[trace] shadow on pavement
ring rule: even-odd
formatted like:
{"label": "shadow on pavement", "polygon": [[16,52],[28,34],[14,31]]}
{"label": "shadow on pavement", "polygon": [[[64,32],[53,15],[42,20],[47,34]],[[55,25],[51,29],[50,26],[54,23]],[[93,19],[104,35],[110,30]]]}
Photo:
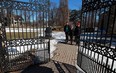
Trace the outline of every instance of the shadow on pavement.
{"label": "shadow on pavement", "polygon": [[77,71],[76,67],[68,64],[63,63],[64,67],[66,68],[69,73],[77,73]]}
{"label": "shadow on pavement", "polygon": [[[17,72],[19,71],[15,72],[11,72],[14,73],[77,73],[77,68],[75,66],[64,63],[58,61],[52,60],[50,62],[46,63],[41,66],[42,65],[36,65],[38,64],[34,65],[31,65],[26,68],[24,70]],[[80,73],[80,72],[79,71],[79,73]]]}
{"label": "shadow on pavement", "polygon": [[21,72],[22,73],[53,73],[52,69],[47,67],[36,65],[32,65],[28,67]]}
{"label": "shadow on pavement", "polygon": [[56,61],[53,60],[53,62],[55,65],[55,66],[59,72],[60,73],[68,73],[66,72],[71,73],[77,73],[77,71],[76,67],[65,63],[63,63]]}

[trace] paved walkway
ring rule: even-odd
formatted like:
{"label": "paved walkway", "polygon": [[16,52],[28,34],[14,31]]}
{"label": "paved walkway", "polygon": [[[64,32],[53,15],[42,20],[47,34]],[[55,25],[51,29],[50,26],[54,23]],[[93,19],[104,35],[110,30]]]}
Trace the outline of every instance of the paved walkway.
{"label": "paved walkway", "polygon": [[55,50],[55,54],[53,58],[51,59],[57,61],[68,64],[74,66],[75,66],[77,59],[77,46],[73,45],[65,44],[60,43],[56,46],[58,47],[56,51]]}
{"label": "paved walkway", "polygon": [[45,64],[39,65],[34,65],[27,68],[22,71],[18,72],[11,72],[14,73],[77,73],[77,71],[75,67],[77,59],[77,45],[76,47],[73,43],[73,45],[61,43],[59,43],[55,46],[57,46],[57,48],[54,52],[54,56],[51,60],[51,61]]}

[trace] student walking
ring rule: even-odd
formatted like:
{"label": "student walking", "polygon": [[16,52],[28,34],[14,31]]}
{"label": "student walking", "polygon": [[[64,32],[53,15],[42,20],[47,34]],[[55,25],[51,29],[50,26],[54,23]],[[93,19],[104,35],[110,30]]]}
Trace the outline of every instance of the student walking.
{"label": "student walking", "polygon": [[79,44],[80,34],[80,21],[78,21],[75,28],[74,32],[76,45]]}
{"label": "student walking", "polygon": [[66,38],[65,42],[67,43],[69,39],[68,36],[69,35],[70,27],[68,23],[64,26],[64,30]]}
{"label": "student walking", "polygon": [[74,25],[72,24],[70,24],[70,34],[69,32],[70,37],[70,41],[71,45],[72,45],[74,32]]}

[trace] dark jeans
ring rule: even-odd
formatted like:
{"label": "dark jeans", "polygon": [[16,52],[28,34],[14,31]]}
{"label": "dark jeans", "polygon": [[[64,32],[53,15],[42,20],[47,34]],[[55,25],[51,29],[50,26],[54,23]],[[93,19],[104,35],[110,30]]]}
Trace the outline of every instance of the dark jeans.
{"label": "dark jeans", "polygon": [[65,32],[66,40],[67,43],[68,41],[68,32]]}
{"label": "dark jeans", "polygon": [[76,37],[75,35],[75,40],[76,44],[79,44],[80,38],[80,36],[78,34]]}
{"label": "dark jeans", "polygon": [[73,40],[73,35],[70,35],[70,39],[71,45]]}
{"label": "dark jeans", "polygon": [[74,31],[72,29],[70,32],[70,41],[72,45],[73,39]]}

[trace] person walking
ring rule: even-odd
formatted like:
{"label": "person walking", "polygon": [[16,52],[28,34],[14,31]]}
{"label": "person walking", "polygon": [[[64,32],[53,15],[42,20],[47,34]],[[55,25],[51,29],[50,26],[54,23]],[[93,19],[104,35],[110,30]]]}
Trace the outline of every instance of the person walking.
{"label": "person walking", "polygon": [[65,42],[67,43],[69,39],[68,37],[70,29],[69,23],[66,23],[65,27],[64,25],[64,30],[66,39]]}
{"label": "person walking", "polygon": [[75,28],[74,32],[76,45],[80,44],[79,43],[80,35],[80,21],[78,21]]}
{"label": "person walking", "polygon": [[70,37],[70,41],[71,45],[72,45],[74,32],[74,25],[72,24],[70,24],[70,34],[69,32]]}

